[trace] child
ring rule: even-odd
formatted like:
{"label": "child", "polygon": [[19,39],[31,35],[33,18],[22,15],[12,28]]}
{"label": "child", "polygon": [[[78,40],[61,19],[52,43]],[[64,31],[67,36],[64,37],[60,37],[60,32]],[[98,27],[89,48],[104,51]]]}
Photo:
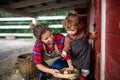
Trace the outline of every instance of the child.
{"label": "child", "polygon": [[66,37],[65,38],[64,48],[62,52],[62,56],[61,54],[62,57],[66,57],[68,51],[70,50],[71,52],[71,57],[73,64],[73,66],[79,70],[80,70],[81,74],[81,76],[80,80],[86,80],[86,78],[88,75],[90,71],[89,69],[90,65],[90,57],[92,48],[88,41],[88,38],[92,37],[91,38],[97,37],[95,36],[95,32],[90,36],[89,34],[85,32],[85,29],[81,26],[80,21],[81,23],[80,18],[81,17],[77,14],[68,14],[68,15],[63,22],[63,25],[67,32],[68,33]]}

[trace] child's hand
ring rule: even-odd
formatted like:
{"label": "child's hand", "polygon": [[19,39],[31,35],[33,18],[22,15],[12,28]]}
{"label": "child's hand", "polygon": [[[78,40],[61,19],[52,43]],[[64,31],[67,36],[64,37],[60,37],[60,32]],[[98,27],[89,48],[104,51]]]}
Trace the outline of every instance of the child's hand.
{"label": "child's hand", "polygon": [[70,70],[74,70],[74,68],[72,65],[70,66],[69,67]]}
{"label": "child's hand", "polygon": [[68,54],[64,51],[62,51],[61,58],[64,59],[67,55]]}
{"label": "child's hand", "polygon": [[93,39],[97,38],[97,32],[95,31],[91,33],[90,38]]}

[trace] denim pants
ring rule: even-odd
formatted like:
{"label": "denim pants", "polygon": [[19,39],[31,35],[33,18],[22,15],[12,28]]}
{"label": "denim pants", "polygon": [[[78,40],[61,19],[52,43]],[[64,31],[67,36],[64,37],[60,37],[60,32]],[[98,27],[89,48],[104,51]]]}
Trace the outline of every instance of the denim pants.
{"label": "denim pants", "polygon": [[[58,69],[58,70],[63,68],[68,67],[68,66],[67,62],[68,61],[59,59],[55,61],[52,66],[53,69]],[[39,80],[47,80],[47,78],[46,73],[39,70]]]}

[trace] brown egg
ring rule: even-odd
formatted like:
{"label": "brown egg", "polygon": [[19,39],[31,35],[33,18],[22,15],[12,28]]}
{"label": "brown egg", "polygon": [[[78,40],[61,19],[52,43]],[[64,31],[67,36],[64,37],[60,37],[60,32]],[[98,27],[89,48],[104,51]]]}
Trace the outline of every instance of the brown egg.
{"label": "brown egg", "polygon": [[64,70],[64,74],[68,74],[68,73],[67,69],[65,72]]}
{"label": "brown egg", "polygon": [[69,73],[67,74],[71,74],[71,70],[66,71]]}

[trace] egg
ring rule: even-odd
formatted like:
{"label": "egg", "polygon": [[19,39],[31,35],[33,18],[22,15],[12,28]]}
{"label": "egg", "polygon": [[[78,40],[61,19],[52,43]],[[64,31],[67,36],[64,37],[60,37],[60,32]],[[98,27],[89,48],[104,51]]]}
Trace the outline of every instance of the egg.
{"label": "egg", "polygon": [[64,74],[68,74],[68,73],[67,69],[65,72],[64,70]]}

